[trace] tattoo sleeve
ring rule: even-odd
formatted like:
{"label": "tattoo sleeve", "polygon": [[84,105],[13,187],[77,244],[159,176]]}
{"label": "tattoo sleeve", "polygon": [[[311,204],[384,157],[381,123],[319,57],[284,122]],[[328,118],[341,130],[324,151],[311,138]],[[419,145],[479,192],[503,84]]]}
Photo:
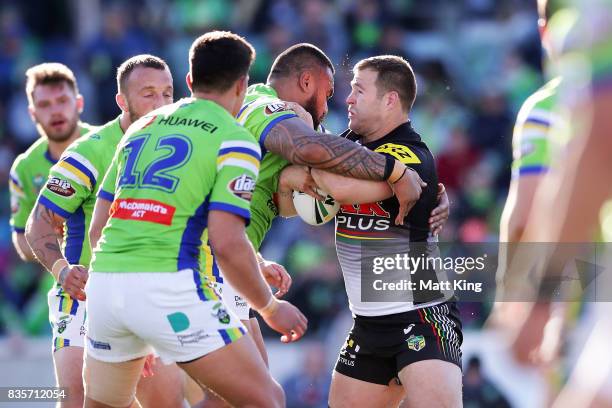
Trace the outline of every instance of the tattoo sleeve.
{"label": "tattoo sleeve", "polygon": [[63,257],[59,243],[61,238],[57,232],[63,223],[63,219],[45,206],[38,203],[34,209],[28,221],[26,232],[26,239],[34,254],[38,261],[46,268],[50,271],[53,265],[59,258]]}
{"label": "tattoo sleeve", "polygon": [[277,123],[269,132],[264,142],[267,150],[280,155],[293,164],[304,165],[334,173],[360,179],[379,181],[383,181],[386,161],[383,155],[371,151],[347,139],[329,134],[319,133],[311,129],[298,118],[290,118]]}

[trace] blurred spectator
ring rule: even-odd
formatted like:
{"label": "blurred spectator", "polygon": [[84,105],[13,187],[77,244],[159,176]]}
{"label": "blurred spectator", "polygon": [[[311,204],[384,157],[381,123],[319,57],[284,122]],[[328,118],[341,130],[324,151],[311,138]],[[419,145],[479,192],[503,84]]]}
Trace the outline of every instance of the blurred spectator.
{"label": "blurred spectator", "polygon": [[490,381],[486,379],[482,371],[481,366],[480,358],[476,356],[472,356],[468,361],[467,367],[464,374],[463,399],[464,408],[511,408],[510,404],[501,392]]}
{"label": "blurred spectator", "polygon": [[[539,44],[534,32],[536,14],[534,0],[473,0],[458,2],[447,0],[297,0],[140,0],[132,2],[93,0],[79,2],[37,0],[33,2],[4,1],[0,5],[0,163],[9,163],[37,137],[29,119],[23,85],[25,68],[51,58],[68,64],[76,72],[86,98],[84,118],[99,124],[119,114],[115,101],[115,68],[124,59],[138,53],[154,53],[167,59],[175,75],[175,98],[189,95],[183,79],[188,69],[187,50],[194,37],[211,28],[234,30],[254,43],[258,56],[251,72],[251,82],[264,81],[275,56],[295,42],[311,41],[326,51],[336,66],[335,91],[325,125],[333,132],[343,131],[347,126],[346,105],[352,66],[359,58],[387,53],[408,57],[418,76],[419,95],[411,118],[414,126],[437,156],[440,178],[447,186],[452,205],[450,218],[439,239],[448,241],[490,239],[495,232],[501,204],[500,197],[505,196],[509,174],[510,138],[517,102],[541,80],[533,59]],[[297,219],[276,221],[263,247],[263,254],[286,265],[295,282],[288,296],[304,309],[310,320],[309,337],[325,331],[334,316],[348,308],[341,275],[337,265],[332,224],[313,229]],[[13,323],[34,328],[24,316],[37,308],[36,293],[44,289],[36,266],[19,264],[10,243],[6,168],[0,170],[5,182],[0,190],[0,215],[5,221],[0,231],[0,332]]]}
{"label": "blurred spectator", "polygon": [[282,385],[286,395],[286,403],[287,407],[296,408],[326,408],[331,380],[331,369],[327,366],[326,357],[326,350],[323,344],[315,341],[308,344],[303,353],[303,359],[300,365],[300,370],[284,381]]}

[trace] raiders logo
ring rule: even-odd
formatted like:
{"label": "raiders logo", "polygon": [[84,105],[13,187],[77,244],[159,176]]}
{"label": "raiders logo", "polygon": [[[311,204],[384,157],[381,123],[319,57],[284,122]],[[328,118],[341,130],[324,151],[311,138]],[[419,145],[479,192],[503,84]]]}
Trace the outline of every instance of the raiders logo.
{"label": "raiders logo", "polygon": [[75,194],[75,190],[69,181],[57,178],[58,177],[51,177],[47,183],[46,188],[50,191],[58,195],[65,197],[71,197]]}
{"label": "raiders logo", "polygon": [[274,103],[266,105],[265,111],[264,111],[266,115],[270,115],[279,112],[286,110],[285,104],[283,103]]}
{"label": "raiders logo", "polygon": [[251,177],[245,174],[231,180],[228,186],[229,191],[237,197],[247,201],[251,200],[253,192],[255,188],[255,180]]}

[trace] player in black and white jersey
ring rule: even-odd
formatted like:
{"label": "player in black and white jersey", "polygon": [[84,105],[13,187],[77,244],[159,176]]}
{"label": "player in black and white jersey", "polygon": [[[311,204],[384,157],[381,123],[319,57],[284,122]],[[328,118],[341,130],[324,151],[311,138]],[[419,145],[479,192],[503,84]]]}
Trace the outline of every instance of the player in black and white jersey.
{"label": "player in black and white jersey", "polygon": [[[355,66],[351,93],[347,99],[349,114],[349,130],[344,136],[360,143],[367,148],[398,159],[418,173],[427,185],[415,205],[403,220],[397,220],[398,204],[388,183],[360,181],[312,169],[312,175],[318,186],[342,203],[358,202],[367,204],[343,205],[336,219],[336,246],[354,318],[354,325],[340,354],[333,376],[329,400],[330,407],[381,407],[394,406],[411,407],[434,406],[461,407],[461,324],[456,306],[448,292],[414,293],[403,302],[364,302],[361,296],[361,270],[364,260],[366,242],[376,241],[403,248],[412,256],[413,248],[435,247],[435,236],[431,233],[429,221],[430,215],[437,202],[437,176],[433,157],[426,145],[412,127],[408,117],[416,95],[416,81],[410,65],[398,56],[379,56],[362,60]],[[440,278],[435,271],[421,270],[421,278],[436,280]]]}

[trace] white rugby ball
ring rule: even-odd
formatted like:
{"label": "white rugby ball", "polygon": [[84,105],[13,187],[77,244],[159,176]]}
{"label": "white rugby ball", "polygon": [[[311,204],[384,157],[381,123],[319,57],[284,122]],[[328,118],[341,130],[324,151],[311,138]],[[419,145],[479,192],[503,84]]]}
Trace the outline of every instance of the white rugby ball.
{"label": "white rugby ball", "polygon": [[320,190],[317,190],[322,196],[326,197],[325,200],[321,201],[315,199],[307,194],[300,191],[294,191],[292,196],[295,209],[300,218],[308,224],[318,226],[326,223],[333,219],[340,209],[339,203],[332,197],[328,194]]}

